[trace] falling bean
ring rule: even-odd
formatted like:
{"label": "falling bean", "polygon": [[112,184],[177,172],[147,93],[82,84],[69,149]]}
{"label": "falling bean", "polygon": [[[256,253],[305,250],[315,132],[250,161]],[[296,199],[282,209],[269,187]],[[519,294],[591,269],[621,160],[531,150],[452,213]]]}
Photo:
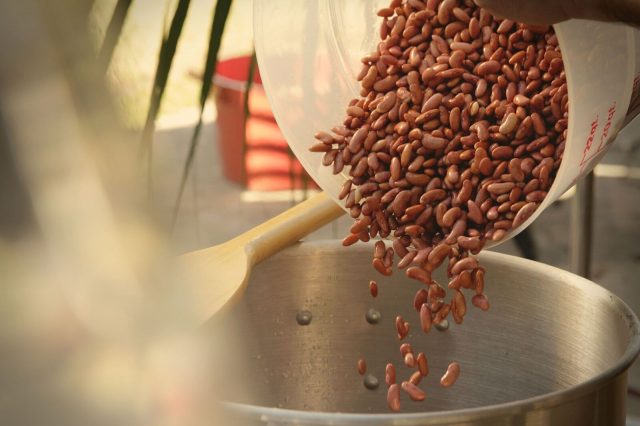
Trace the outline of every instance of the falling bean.
{"label": "falling bean", "polygon": [[457,380],[459,376],[460,372],[460,366],[457,362],[453,362],[449,364],[449,365],[445,373],[440,380],[441,386],[446,388],[452,386]]}

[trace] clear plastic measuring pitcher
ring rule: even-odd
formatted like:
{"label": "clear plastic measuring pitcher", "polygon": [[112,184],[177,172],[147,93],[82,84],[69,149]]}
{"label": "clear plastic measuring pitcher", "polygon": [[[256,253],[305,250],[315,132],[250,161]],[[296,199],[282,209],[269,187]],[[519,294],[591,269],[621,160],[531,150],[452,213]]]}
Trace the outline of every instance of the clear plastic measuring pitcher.
{"label": "clear plastic measuring pitcher", "polygon": [[[359,82],[355,79],[361,65],[360,58],[376,49],[380,19],[375,12],[388,4],[388,0],[308,0],[302,1],[280,0],[258,1],[254,2],[254,31],[257,57],[264,86],[279,126],[296,156],[322,189],[336,200],[347,173],[332,175],[332,169],[321,165],[322,155],[308,151],[316,131],[329,129],[342,122],[348,102],[359,95]],[[542,204],[526,222],[511,231],[503,241],[513,236],[530,224],[544,209],[558,198],[583,175],[590,171],[604,154],[620,129],[637,113],[635,107],[640,69],[640,32],[624,25],[580,20],[571,20],[555,26],[565,66],[569,97],[569,116],[567,142],[562,163],[554,183]]]}

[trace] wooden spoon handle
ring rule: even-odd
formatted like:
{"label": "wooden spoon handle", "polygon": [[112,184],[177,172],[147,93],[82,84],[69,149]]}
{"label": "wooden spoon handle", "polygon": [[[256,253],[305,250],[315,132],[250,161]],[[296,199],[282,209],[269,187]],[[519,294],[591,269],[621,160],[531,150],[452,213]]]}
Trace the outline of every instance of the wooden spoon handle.
{"label": "wooden spoon handle", "polygon": [[292,244],[298,241],[303,237],[341,216],[345,211],[333,200],[322,191],[303,202],[239,236],[228,242],[232,244],[243,244],[250,262],[254,265]]}

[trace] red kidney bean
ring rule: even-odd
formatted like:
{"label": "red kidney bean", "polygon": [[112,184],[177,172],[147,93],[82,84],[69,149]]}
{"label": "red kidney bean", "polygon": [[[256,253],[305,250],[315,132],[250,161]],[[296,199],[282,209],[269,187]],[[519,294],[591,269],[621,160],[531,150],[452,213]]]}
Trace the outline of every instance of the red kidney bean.
{"label": "red kidney bean", "polygon": [[458,279],[460,283],[460,286],[465,289],[473,289],[474,285],[472,277],[472,273],[469,271],[464,271],[458,275]]}
{"label": "red kidney bean", "polygon": [[[431,134],[425,133],[422,139],[422,145],[425,149],[436,151],[442,149],[446,146],[447,142],[446,138],[435,137]],[[327,146],[324,143],[323,146]]]}
{"label": "red kidney bean", "polygon": [[397,265],[398,269],[404,269],[406,268],[412,263],[418,252],[416,251],[409,251],[398,263]]}
{"label": "red kidney bean", "polygon": [[507,193],[513,189],[515,185],[513,182],[503,182],[501,183],[494,183],[487,186],[487,190],[493,195],[498,195],[502,194]]}
{"label": "red kidney bean", "polygon": [[344,247],[349,246],[355,244],[359,239],[359,238],[358,234],[349,234],[348,236],[343,239],[342,244]]}
{"label": "red kidney bean", "polygon": [[428,256],[432,250],[431,246],[426,248],[422,249],[419,250],[417,255],[416,256],[413,261],[416,265],[421,265],[424,269],[424,264],[427,260]]}
{"label": "red kidney bean", "polygon": [[359,233],[366,230],[369,226],[371,223],[371,218],[367,216],[366,216],[361,219],[355,222],[350,229],[351,234],[352,233]]}
{"label": "red kidney bean", "polygon": [[457,240],[458,245],[462,248],[469,251],[473,252],[477,252],[481,249],[483,244],[479,237],[470,237],[460,236]]}
{"label": "red kidney bean", "polygon": [[395,383],[396,383],[396,371],[394,366],[391,362],[386,365],[385,372],[385,380],[387,385],[390,386]]}
{"label": "red kidney bean", "polygon": [[503,239],[506,235],[507,233],[507,231],[503,229],[493,229],[492,232],[491,239],[494,241],[499,241]]}
{"label": "red kidney bean", "polygon": [[491,155],[493,159],[498,160],[508,160],[512,158],[513,154],[513,148],[509,146],[498,146],[491,150]]}
{"label": "red kidney bean", "polygon": [[459,260],[453,267],[451,271],[452,275],[456,275],[462,272],[462,271],[476,268],[478,266],[478,262],[476,258],[472,257],[466,257],[466,258]]}
{"label": "red kidney bean", "polygon": [[391,269],[386,267],[384,264],[383,260],[379,258],[375,258],[372,262],[373,267],[380,273],[383,275],[387,276],[391,275]]}
{"label": "red kidney bean", "polygon": [[417,386],[418,386],[421,381],[423,376],[421,375],[420,371],[415,371],[410,377],[408,381],[413,384]]}
{"label": "red kidney bean", "polygon": [[401,239],[395,239],[392,244],[394,253],[398,255],[398,257],[404,257],[407,253],[408,255],[408,250]]}
{"label": "red kidney bean", "polygon": [[472,276],[473,284],[475,288],[476,294],[482,294],[484,291],[484,270],[480,268],[478,268],[473,270]]}
{"label": "red kidney bean", "polygon": [[408,323],[404,321],[404,320],[401,316],[397,316],[396,319],[396,328],[399,341],[400,340],[402,340],[408,335],[409,331]]}
{"label": "red kidney bean", "polygon": [[538,206],[538,204],[534,202],[529,202],[519,209],[513,221],[512,227],[517,228],[523,223],[534,213]]}
{"label": "red kidney bean", "polygon": [[481,210],[480,209],[474,201],[469,200],[468,202],[467,200],[468,215],[468,219],[477,224],[482,224],[484,220],[484,217]]}
{"label": "red kidney bean", "polygon": [[[493,165],[490,159],[486,157],[481,159],[478,167],[480,172],[485,176],[491,175],[493,171]],[[503,148],[507,148],[509,147],[505,147]]]}
{"label": "red kidney bean", "polygon": [[430,284],[432,281],[431,274],[423,269],[417,266],[413,266],[406,269],[406,274],[409,278],[417,280],[425,284]]}
{"label": "red kidney bean", "polygon": [[371,296],[375,298],[378,294],[378,286],[376,282],[377,281],[370,281],[369,284],[369,288]]}
{"label": "red kidney bean", "polygon": [[466,302],[463,294],[459,290],[455,290],[452,302],[451,308],[455,322],[458,324],[462,323],[464,315],[466,314]]}
{"label": "red kidney bean", "polygon": [[404,359],[404,356],[408,353],[413,352],[413,349],[410,343],[403,343],[402,345],[401,343],[400,350],[401,355]]}
{"label": "red kidney bean", "polygon": [[463,235],[467,229],[467,222],[465,217],[463,213],[461,218],[456,221],[453,226],[450,233],[446,238],[445,241],[446,244],[452,245],[456,243],[458,237]]}
{"label": "red kidney bean", "polygon": [[493,60],[488,60],[490,61],[483,62],[477,66],[476,71],[477,74],[483,76],[493,74],[497,72],[501,67],[500,62]]}
{"label": "red kidney bean", "polygon": [[526,201],[536,203],[540,203],[546,196],[547,192],[545,191],[540,190],[536,190],[531,192],[526,195]]}
{"label": "red kidney bean", "polygon": [[429,370],[428,361],[425,354],[421,352],[417,355],[416,361],[420,375],[423,377],[425,377],[429,374]]}
{"label": "red kidney bean", "polygon": [[409,352],[404,355],[404,363],[406,367],[412,368],[416,366],[416,362],[414,354],[411,352]]}
{"label": "red kidney bean", "polygon": [[441,200],[445,198],[447,194],[443,189],[431,189],[426,192],[421,196],[420,201],[421,204],[430,204]]}
{"label": "red kidney bean", "polygon": [[453,362],[449,364],[449,365],[445,373],[440,380],[441,386],[446,388],[452,386],[457,380],[459,376],[460,372],[460,366],[457,362]]}
{"label": "red kidney bean", "polygon": [[414,300],[414,307],[419,313],[423,304],[428,303],[429,298],[428,295],[428,291],[423,288],[419,290],[415,293]]}
{"label": "red kidney bean", "polygon": [[420,319],[421,325],[423,332],[427,333],[430,331],[432,323],[432,313],[427,303],[423,303],[420,309]]}
{"label": "red kidney bean", "polygon": [[387,268],[391,268],[393,264],[393,260],[394,252],[393,248],[387,248],[383,261],[385,265]]}
{"label": "red kidney bean", "polygon": [[357,363],[357,368],[358,372],[360,375],[364,375],[366,373],[367,367],[366,362],[364,358],[360,358]]}
{"label": "red kidney bean", "polygon": [[508,167],[510,175],[511,175],[516,182],[522,182],[525,178],[524,172],[523,171],[521,167],[521,160],[517,158],[514,158],[509,161]]}
{"label": "red kidney bean", "polygon": [[[449,304],[443,304],[437,311],[434,317],[432,322],[435,324],[438,324],[445,320],[449,313],[451,309],[451,305]],[[432,308],[433,312],[437,310],[435,310]]]}
{"label": "red kidney bean", "polygon": [[483,294],[477,294],[473,296],[472,300],[472,304],[476,307],[486,312],[489,308],[489,302],[487,297]]}
{"label": "red kidney bean", "polygon": [[429,263],[437,266],[440,265],[449,254],[450,252],[450,246],[445,243],[441,243],[434,248],[429,254],[428,259]]}
{"label": "red kidney bean", "polygon": [[450,228],[451,228],[457,219],[462,215],[462,210],[458,207],[452,207],[451,209],[447,210],[445,214],[443,215],[442,222],[445,227]]}
{"label": "red kidney bean", "polygon": [[392,411],[400,411],[401,406],[400,401],[400,386],[395,383],[388,388],[387,395],[387,403],[389,407]]}
{"label": "red kidney bean", "polygon": [[509,134],[515,130],[518,123],[518,120],[515,113],[508,113],[503,120],[499,128],[499,132],[504,135]]}
{"label": "red kidney bean", "polygon": [[423,401],[426,396],[425,392],[416,385],[408,381],[404,381],[401,385],[402,390],[406,392],[412,400],[417,401]]}

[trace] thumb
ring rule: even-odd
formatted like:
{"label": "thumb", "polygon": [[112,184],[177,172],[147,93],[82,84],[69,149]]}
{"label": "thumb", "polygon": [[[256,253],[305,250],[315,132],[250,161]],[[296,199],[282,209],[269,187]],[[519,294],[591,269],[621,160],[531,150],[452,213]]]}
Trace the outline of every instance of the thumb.
{"label": "thumb", "polygon": [[[531,24],[552,24],[566,20],[571,17],[564,6],[565,1],[551,0],[474,0],[477,5],[486,9],[497,18],[514,20],[520,22]],[[570,0],[569,3],[575,3]]]}
{"label": "thumb", "polygon": [[603,21],[616,21],[640,25],[640,1],[636,0],[474,0],[477,5],[486,9],[498,18],[506,18],[520,22],[531,24],[552,24],[573,18],[589,19]]}

